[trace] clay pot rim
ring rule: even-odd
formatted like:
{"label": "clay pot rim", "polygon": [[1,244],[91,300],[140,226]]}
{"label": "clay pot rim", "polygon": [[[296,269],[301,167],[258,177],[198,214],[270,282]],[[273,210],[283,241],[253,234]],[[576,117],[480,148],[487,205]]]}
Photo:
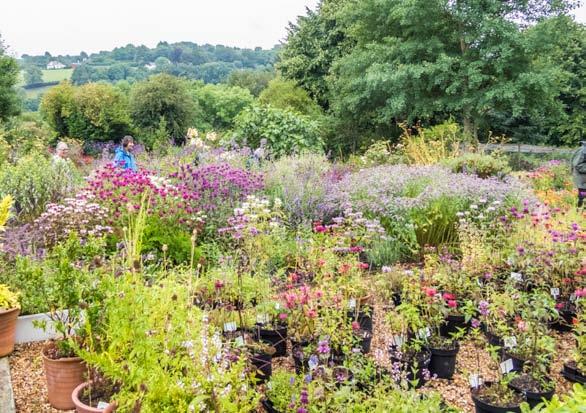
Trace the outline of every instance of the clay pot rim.
{"label": "clay pot rim", "polygon": [[0,315],[11,314],[9,313],[16,312],[20,313],[20,307],[13,307],[15,308],[5,309],[0,309]]}
{"label": "clay pot rim", "polygon": [[71,398],[76,407],[81,407],[86,410],[92,413],[104,413],[108,411],[114,411],[110,409],[115,406],[115,402],[109,402],[109,406],[103,409],[101,409],[89,406],[80,401],[78,395],[84,388],[91,385],[91,381],[86,381],[77,386],[72,392]]}

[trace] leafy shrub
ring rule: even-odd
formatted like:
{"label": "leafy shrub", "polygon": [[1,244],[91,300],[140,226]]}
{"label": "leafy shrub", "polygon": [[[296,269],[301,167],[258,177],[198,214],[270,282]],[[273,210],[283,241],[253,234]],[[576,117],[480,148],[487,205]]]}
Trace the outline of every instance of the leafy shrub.
{"label": "leafy shrub", "polygon": [[149,77],[146,81],[135,83],[132,88],[130,96],[130,112],[134,124],[146,131],[153,131],[158,129],[162,118],[165,119],[168,136],[181,140],[187,129],[194,113],[195,107],[193,100],[189,95],[187,82],[176,77],[164,74]]}
{"label": "leafy shrub", "polygon": [[0,310],[5,310],[12,309],[20,307],[18,299],[19,298],[19,294],[10,290],[6,285],[0,283]]}
{"label": "leafy shrub", "polygon": [[484,154],[474,153],[467,153],[455,158],[449,159],[444,161],[444,164],[450,168],[452,172],[461,173],[469,173],[474,174],[481,178],[485,178],[494,176],[501,177],[512,171],[506,160],[499,157]]}
{"label": "leafy shrub", "polygon": [[277,158],[284,155],[301,152],[305,150],[314,151],[323,151],[323,143],[320,136],[318,122],[288,110],[279,109],[268,106],[253,106],[245,109],[236,119],[235,136],[238,142],[246,144],[254,148],[259,147],[262,139],[266,139],[268,148],[273,156]]}
{"label": "leafy shrub", "polygon": [[315,118],[321,116],[322,112],[320,107],[309,95],[305,90],[300,87],[293,81],[278,77],[273,79],[269,82],[267,87],[263,90],[258,99],[261,104],[269,105],[275,108],[284,109],[290,109],[302,115],[306,115]]}
{"label": "leafy shrub", "polygon": [[460,128],[454,121],[447,121],[443,123],[429,128],[423,128],[419,127],[416,129],[417,133],[413,134],[408,128],[404,127],[404,132],[401,139],[401,150],[404,155],[411,164],[424,165],[429,165],[436,164],[444,160],[459,156],[461,153],[460,145],[466,141],[465,137]]}
{"label": "leafy shrub", "polygon": [[108,84],[92,83],[75,87],[66,81],[50,90],[44,95],[40,108],[41,113],[50,126],[62,137],[71,137],[93,141],[105,141],[120,138],[131,131],[127,99],[119,90]]}
{"label": "leafy shrub", "polygon": [[0,142],[0,146],[5,145],[5,149],[0,148],[0,165],[3,159],[8,160],[15,160],[27,155],[34,153],[40,153],[44,151],[52,140],[54,134],[47,123],[41,121],[38,116],[27,114],[11,119],[0,128]]}
{"label": "leafy shrub", "polygon": [[4,165],[0,171],[0,195],[11,195],[14,200],[14,206],[20,220],[29,220],[33,219],[45,210],[46,204],[50,202],[57,202],[66,195],[73,191],[79,180],[76,170],[67,163],[56,165],[52,165],[48,159],[41,155],[33,154],[20,159],[14,165],[8,164]]}
{"label": "leafy shrub", "polygon": [[[164,221],[158,215],[151,215],[147,219],[143,237],[143,252],[153,254],[158,258],[164,258],[174,264],[189,263],[191,259],[192,245],[192,234],[179,225],[174,225]],[[198,262],[200,257],[199,249],[195,249],[194,262]]]}
{"label": "leafy shrub", "polygon": [[192,93],[198,106],[197,113],[194,120],[194,125],[198,128],[205,131],[231,129],[234,125],[235,120],[238,114],[245,108],[253,104],[254,98],[248,90],[235,86],[230,86],[223,84],[209,84],[200,87],[196,87]]}

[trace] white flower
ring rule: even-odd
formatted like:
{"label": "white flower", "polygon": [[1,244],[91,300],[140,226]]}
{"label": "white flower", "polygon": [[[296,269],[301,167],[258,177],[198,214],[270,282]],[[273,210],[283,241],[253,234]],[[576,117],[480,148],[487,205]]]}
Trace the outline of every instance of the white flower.
{"label": "white flower", "polygon": [[471,206],[470,204],[470,209],[474,209],[474,210],[478,209],[478,205],[474,204],[472,204]]}

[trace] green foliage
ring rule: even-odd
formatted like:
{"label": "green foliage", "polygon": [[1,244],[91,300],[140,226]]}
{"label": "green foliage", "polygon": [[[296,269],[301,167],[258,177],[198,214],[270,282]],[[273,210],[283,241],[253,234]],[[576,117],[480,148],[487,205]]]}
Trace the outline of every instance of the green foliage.
{"label": "green foliage", "polygon": [[268,85],[259,96],[259,102],[277,108],[294,110],[300,114],[309,116],[317,119],[321,114],[321,108],[311,98],[305,90],[300,87],[293,81],[278,77],[271,80]]}
{"label": "green foliage", "polygon": [[197,281],[189,274],[169,274],[152,285],[146,284],[140,275],[125,274],[117,278],[105,278],[101,288],[105,297],[97,306],[100,317],[87,324],[85,330],[104,339],[89,342],[86,349],[80,349],[81,356],[89,366],[96,368],[108,379],[122,385],[115,397],[119,411],[130,411],[139,407],[141,411],[157,412],[217,411],[235,413],[255,412],[260,395],[252,386],[245,385],[245,361],[243,356],[229,362],[223,345],[201,310],[190,305],[192,289],[185,287]]}
{"label": "green foliage", "polygon": [[327,80],[333,62],[351,49],[352,41],[348,39],[344,24],[336,17],[337,12],[349,0],[325,0],[320,2],[317,11],[307,10],[307,16],[299,17],[297,23],[289,25],[287,41],[280,53],[277,68],[285,78],[293,80],[304,89],[326,110],[329,106],[329,99],[330,87]]}
{"label": "green foliage", "polygon": [[130,96],[130,111],[134,124],[146,130],[154,130],[158,128],[162,117],[166,120],[168,135],[178,140],[183,138],[192,118],[195,109],[193,101],[189,95],[186,82],[173,76],[162,74],[151,77],[147,80],[133,85]]}
{"label": "green foliage", "polygon": [[[186,264],[190,262],[191,256],[192,243],[191,238],[192,234],[184,230],[180,225],[171,225],[167,222],[162,220],[158,215],[150,215],[147,219],[146,225],[144,231],[144,236],[142,250],[146,253],[154,253],[159,259],[163,257],[174,264]],[[195,262],[199,261],[200,253],[196,248],[194,260]]]}
{"label": "green foliage", "polygon": [[19,76],[19,68],[15,59],[4,54],[4,45],[2,40],[0,37],[0,121],[5,121],[11,116],[18,114],[20,111],[20,102],[15,87],[18,82]]}
{"label": "green foliage", "polygon": [[43,97],[40,108],[41,114],[58,135],[63,137],[68,136],[77,138],[87,141],[95,141],[119,139],[131,130],[128,112],[128,106],[125,96],[117,89],[110,85],[94,83],[76,87],[67,82],[63,82],[46,93]]}
{"label": "green foliage", "polygon": [[575,383],[570,393],[562,396],[554,395],[552,399],[539,404],[539,405],[532,409],[526,404],[522,405],[521,411],[524,413],[581,413],[586,405],[586,390],[582,384]]}
{"label": "green foliage", "polygon": [[306,117],[287,110],[276,109],[269,106],[252,106],[244,110],[236,119],[235,136],[239,142],[245,143],[254,148],[259,147],[262,139],[266,139],[268,147],[272,156],[279,157],[287,154],[298,153],[304,150],[321,151],[323,147],[317,122]]}
{"label": "green foliage", "polygon": [[17,117],[13,117],[4,124],[0,129],[0,138],[6,145],[6,152],[4,155],[0,154],[0,164],[2,163],[2,159],[7,160],[14,160],[32,153],[39,153],[44,152],[53,139],[54,133],[46,123],[41,121],[38,117],[33,114],[23,114]]}
{"label": "green foliage", "polygon": [[195,117],[194,124],[197,128],[206,131],[231,129],[234,125],[235,119],[240,112],[245,108],[250,106],[254,100],[253,95],[247,90],[237,86],[230,86],[223,84],[214,85],[214,84],[205,85],[197,84],[192,93],[198,107],[197,113]]}
{"label": "green foliage", "polygon": [[19,302],[19,294],[14,292],[10,290],[8,286],[4,284],[0,284],[0,310],[5,310],[12,309],[20,307]]}
{"label": "green foliage", "polygon": [[39,67],[30,65],[25,68],[24,78],[25,84],[30,85],[30,84],[41,83],[43,82],[43,73],[41,69]]}
{"label": "green foliage", "polygon": [[481,178],[496,177],[502,177],[510,172],[511,170],[506,159],[486,154],[474,153],[467,153],[455,158],[443,161],[443,163],[450,168],[452,172],[463,173],[473,173]]}
{"label": "green foliage", "polygon": [[458,222],[457,213],[464,209],[464,200],[446,196],[443,196],[431,202],[426,207],[420,208],[414,208],[409,211],[409,216],[414,226],[418,243],[421,249],[427,246],[454,246],[458,240],[457,226]]}
{"label": "green foliage", "polygon": [[242,70],[236,70],[231,73],[227,81],[228,85],[242,87],[240,88],[248,89],[253,96],[258,97],[262,91],[266,88],[270,80],[274,78],[275,75],[273,71],[267,70],[257,70],[246,69]]}
{"label": "green foliage", "polygon": [[32,154],[19,159],[15,164],[5,164],[0,170],[0,195],[12,195],[18,219],[23,221],[32,220],[43,212],[47,203],[57,201],[64,196],[69,195],[78,181],[79,177],[73,168],[65,168],[52,165],[48,159],[38,154]]}

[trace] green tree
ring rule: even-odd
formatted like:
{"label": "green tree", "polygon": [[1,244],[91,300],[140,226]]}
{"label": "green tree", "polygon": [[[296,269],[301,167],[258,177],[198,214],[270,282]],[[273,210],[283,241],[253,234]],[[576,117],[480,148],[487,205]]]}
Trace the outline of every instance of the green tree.
{"label": "green tree", "polygon": [[300,87],[293,81],[277,77],[269,82],[268,87],[259,95],[259,102],[263,104],[268,104],[274,107],[284,109],[291,109],[303,115],[307,115],[315,118],[321,116],[321,108],[309,95],[305,90]]}
{"label": "green tree", "polygon": [[33,65],[28,65],[25,69],[24,78],[25,84],[28,85],[42,83],[43,81],[43,74],[42,70],[38,67]]}
{"label": "green tree", "polygon": [[161,117],[165,119],[169,136],[178,139],[182,139],[193,117],[195,110],[195,104],[189,93],[186,81],[167,74],[161,74],[151,77],[145,81],[136,83],[132,87],[130,95],[130,111],[134,124],[144,129],[152,131],[156,130],[161,122]]}
{"label": "green tree", "polygon": [[238,86],[247,89],[256,97],[258,97],[262,91],[266,88],[270,80],[274,78],[275,75],[273,71],[269,70],[259,70],[244,69],[240,70],[236,70],[231,72],[228,78],[227,83],[232,86]]}
{"label": "green tree", "polygon": [[523,0],[507,1],[491,0],[480,2],[469,0],[415,0],[407,2],[396,0],[350,0],[339,14],[356,44],[350,53],[337,59],[332,69],[333,74],[329,85],[334,110],[338,117],[357,122],[366,122],[373,126],[393,123],[398,120],[412,122],[423,120],[432,122],[452,114],[464,125],[465,133],[476,133],[478,126],[488,118],[490,111],[509,112],[515,117],[525,113],[537,115],[546,111],[559,111],[560,107],[555,98],[558,85],[559,71],[554,67],[533,65],[530,45],[523,26],[546,17],[566,12],[573,4],[569,1],[547,0],[528,1]]}
{"label": "green tree", "polygon": [[304,89],[326,110],[329,106],[329,86],[327,79],[334,61],[350,51],[353,46],[353,41],[347,35],[343,22],[339,19],[337,12],[349,0],[321,0],[316,11],[307,9],[307,16],[300,16],[295,24],[290,24],[286,43],[280,53],[277,68],[285,78],[293,80]]}
{"label": "green tree", "polygon": [[198,81],[192,92],[198,107],[197,113],[194,119],[194,126],[204,131],[229,129],[233,127],[236,116],[245,108],[253,104],[254,98],[248,90],[240,87],[223,84],[213,84],[203,85]]}
{"label": "green tree", "polygon": [[19,67],[15,59],[5,54],[5,48],[1,36],[0,39],[0,121],[5,121],[11,116],[17,115],[20,111],[20,101],[15,87],[18,81],[19,71]]}
{"label": "green tree", "polygon": [[128,103],[123,93],[109,84],[90,83],[77,87],[72,86],[69,82],[64,82],[48,91],[43,97],[40,108],[42,116],[53,129],[62,137],[71,137],[94,141],[118,139],[131,131],[131,124],[128,109]]}
{"label": "green tree", "polygon": [[318,151],[323,151],[323,144],[320,134],[318,122],[290,110],[285,110],[264,106],[255,105],[244,109],[236,119],[235,136],[237,141],[255,148],[259,147],[261,140],[265,139],[270,155],[277,157],[289,154],[301,152],[305,150]]}

